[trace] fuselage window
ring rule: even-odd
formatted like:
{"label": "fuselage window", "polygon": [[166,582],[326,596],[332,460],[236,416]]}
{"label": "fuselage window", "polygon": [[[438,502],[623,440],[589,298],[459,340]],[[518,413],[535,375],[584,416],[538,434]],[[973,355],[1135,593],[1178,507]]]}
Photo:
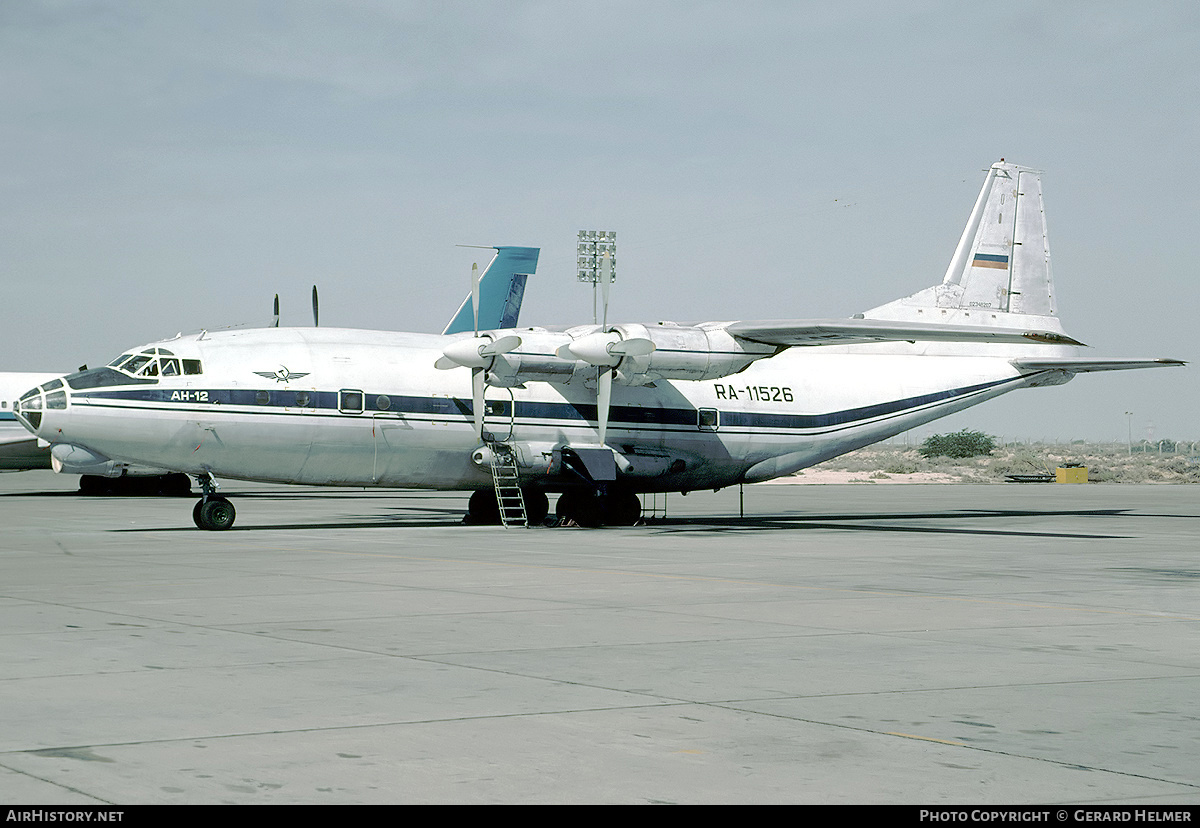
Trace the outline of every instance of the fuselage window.
{"label": "fuselage window", "polygon": [[385,395],[379,395],[376,400],[376,406],[378,410],[383,411],[389,410],[391,406],[391,402],[389,397]]}
{"label": "fuselage window", "polygon": [[300,391],[302,392],[296,392],[295,401],[297,407],[308,407],[310,402],[310,394],[307,392]]}
{"label": "fuselage window", "polygon": [[339,411],[346,413],[361,413],[363,410],[363,392],[358,390],[348,390],[344,389],[339,392]]}
{"label": "fuselage window", "polygon": [[182,361],[183,375],[198,375],[203,373],[202,368],[201,361],[192,359],[183,359]]}
{"label": "fuselage window", "polygon": [[267,405],[270,401],[270,393],[265,390],[260,390],[256,392],[256,403],[262,405]]}
{"label": "fuselage window", "polygon": [[707,408],[702,408],[698,410],[698,429],[705,431],[716,431],[719,426],[719,413],[717,409]]}

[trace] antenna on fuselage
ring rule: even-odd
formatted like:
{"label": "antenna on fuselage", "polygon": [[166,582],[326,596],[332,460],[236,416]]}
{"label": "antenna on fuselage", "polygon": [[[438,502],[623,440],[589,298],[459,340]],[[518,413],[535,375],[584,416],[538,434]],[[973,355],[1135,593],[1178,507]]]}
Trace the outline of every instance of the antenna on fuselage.
{"label": "antenna on fuselage", "polygon": [[319,308],[317,287],[315,284],[312,289],[312,307],[314,327],[319,327]]}

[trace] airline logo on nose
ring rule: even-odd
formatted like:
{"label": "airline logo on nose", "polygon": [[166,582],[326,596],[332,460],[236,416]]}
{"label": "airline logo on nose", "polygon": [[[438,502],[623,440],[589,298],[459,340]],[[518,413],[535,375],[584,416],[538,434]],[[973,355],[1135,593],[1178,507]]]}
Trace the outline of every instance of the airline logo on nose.
{"label": "airline logo on nose", "polygon": [[263,371],[258,371],[252,372],[257,375],[266,379],[274,379],[278,382],[286,382],[300,379],[309,375],[309,372],[292,372],[285,366],[281,365],[279,370],[273,372]]}

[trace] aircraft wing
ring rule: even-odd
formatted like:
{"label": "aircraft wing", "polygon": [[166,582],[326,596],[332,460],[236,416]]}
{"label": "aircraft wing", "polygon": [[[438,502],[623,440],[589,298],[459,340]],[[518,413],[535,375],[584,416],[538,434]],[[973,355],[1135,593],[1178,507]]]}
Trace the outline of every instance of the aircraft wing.
{"label": "aircraft wing", "polygon": [[1070,337],[1054,331],[909,322],[899,323],[886,320],[852,318],[827,320],[738,321],[724,326],[726,331],[739,339],[779,346],[813,346],[895,341],[944,341],[969,342],[1038,343],[1069,345],[1083,345]]}
{"label": "aircraft wing", "polygon": [[1058,370],[1074,373],[1159,367],[1174,367],[1186,365],[1184,361],[1166,358],[1154,359],[1138,359],[1074,358],[1064,357],[1057,358],[1015,359],[1010,362],[1019,370],[1024,371]]}
{"label": "aircraft wing", "polygon": [[50,467],[50,455],[48,449],[37,447],[37,438],[22,427],[4,424],[0,426],[0,471],[11,471]]}
{"label": "aircraft wing", "polygon": [[35,443],[37,438],[22,427],[13,428],[6,428],[0,429],[0,448],[12,445],[17,445],[27,443]]}

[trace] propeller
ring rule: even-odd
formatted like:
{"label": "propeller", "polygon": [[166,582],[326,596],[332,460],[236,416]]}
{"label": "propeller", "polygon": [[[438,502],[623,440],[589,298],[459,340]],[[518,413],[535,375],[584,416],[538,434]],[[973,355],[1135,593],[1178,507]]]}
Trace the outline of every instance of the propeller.
{"label": "propeller", "polygon": [[272,327],[278,328],[280,323],[280,306],[279,295],[275,293],[274,300],[274,313]]}
{"label": "propeller", "polygon": [[624,358],[646,356],[652,353],[656,347],[651,339],[637,337],[623,340],[616,331],[598,331],[582,337],[559,348],[555,354],[561,358],[580,360],[596,366],[598,370],[597,383],[597,419],[599,442],[605,444],[610,409],[612,386],[617,367]]}
{"label": "propeller", "polygon": [[475,425],[475,433],[483,440],[484,394],[487,370],[491,367],[496,356],[515,350],[523,343],[518,335],[509,335],[494,339],[487,336],[459,340],[451,343],[444,349],[443,354],[435,363],[435,367],[441,370],[447,370],[457,367],[469,367],[472,371],[472,408]]}
{"label": "propeller", "polygon": [[319,311],[317,286],[314,284],[312,291],[312,309],[313,313],[314,327],[319,326]]}
{"label": "propeller", "polygon": [[498,337],[491,335],[480,336],[478,331],[479,277],[477,264],[472,264],[471,290],[474,318],[475,336],[470,339],[460,339],[449,344],[443,351],[443,356],[436,360],[435,367],[440,370],[448,370],[457,367],[470,367],[472,372],[472,408],[476,434],[483,441],[484,397],[487,370],[493,365],[495,357],[519,348],[523,342],[517,334]]}

